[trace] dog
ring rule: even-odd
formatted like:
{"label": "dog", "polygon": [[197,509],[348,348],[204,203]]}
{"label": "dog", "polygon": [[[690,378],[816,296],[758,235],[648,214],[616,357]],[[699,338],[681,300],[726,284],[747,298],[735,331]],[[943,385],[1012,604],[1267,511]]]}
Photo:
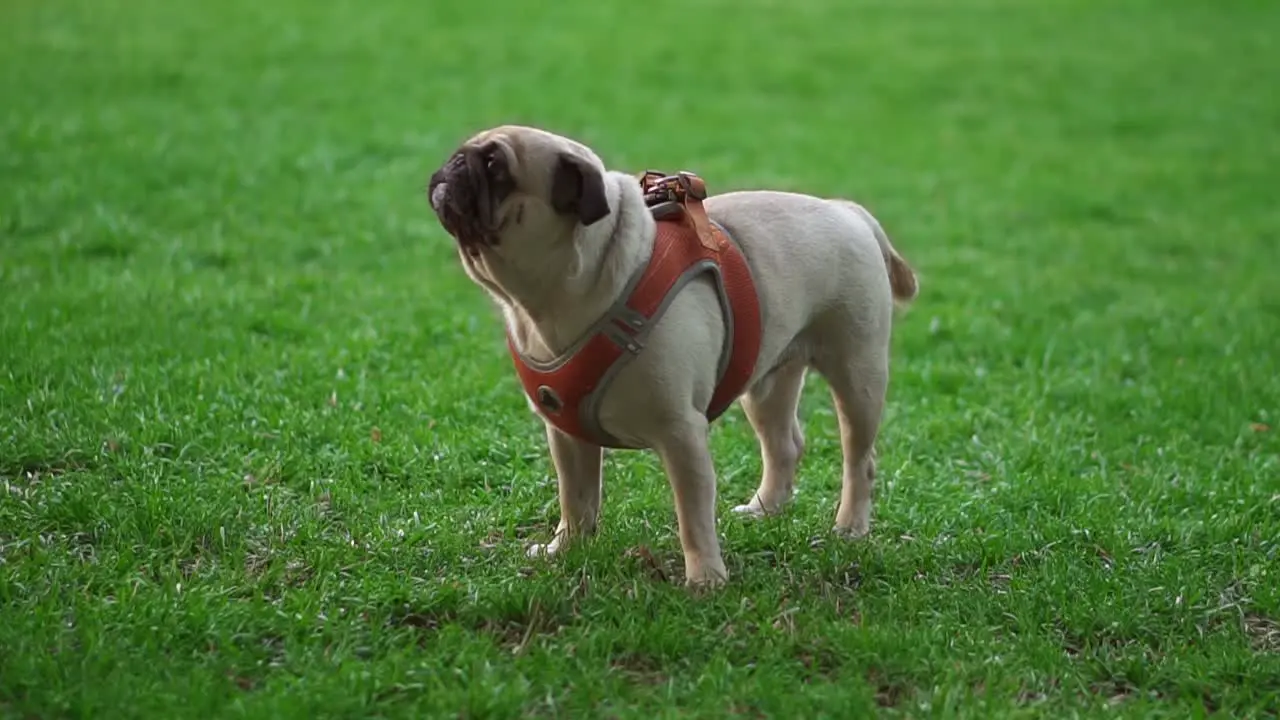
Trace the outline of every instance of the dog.
{"label": "dog", "polygon": [[[805,443],[797,408],[808,370],[817,371],[829,384],[838,418],[843,457],[842,488],[833,530],[847,538],[869,533],[875,472],[874,448],[889,381],[889,350],[895,307],[909,304],[919,294],[916,274],[869,211],[851,201],[767,189],[713,194],[702,202],[706,216],[747,262],[750,289],[759,305],[758,336],[741,392],[734,393],[759,440],[763,471],[756,494],[733,511],[748,518],[774,515],[791,501]],[[463,269],[499,306],[514,358],[547,368],[583,344],[651,261],[659,226],[635,175],[609,169],[591,147],[538,127],[504,125],[481,131],[463,142],[429,177],[426,196],[441,226],[453,237]],[[542,418],[557,479],[561,516],[552,540],[528,548],[531,556],[553,556],[575,539],[595,534],[601,506],[604,447],[647,449],[658,454],[673,492],[687,585],[713,588],[729,580],[716,528],[716,474],[708,445],[709,406],[724,368],[731,317],[715,273],[701,273],[667,296],[661,317],[645,329],[643,349],[634,348],[593,400],[593,425],[608,443],[563,430],[547,407],[529,396],[529,407]]]}

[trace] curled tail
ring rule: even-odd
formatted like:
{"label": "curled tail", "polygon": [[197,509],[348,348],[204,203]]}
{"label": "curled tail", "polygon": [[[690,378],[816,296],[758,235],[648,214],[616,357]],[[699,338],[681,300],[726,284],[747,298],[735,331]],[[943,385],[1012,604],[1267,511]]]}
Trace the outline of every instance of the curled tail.
{"label": "curled tail", "polygon": [[913,270],[904,258],[896,251],[882,227],[872,214],[859,204],[846,200],[835,201],[846,206],[855,211],[872,229],[884,258],[894,300],[907,305],[918,296],[918,280]]}

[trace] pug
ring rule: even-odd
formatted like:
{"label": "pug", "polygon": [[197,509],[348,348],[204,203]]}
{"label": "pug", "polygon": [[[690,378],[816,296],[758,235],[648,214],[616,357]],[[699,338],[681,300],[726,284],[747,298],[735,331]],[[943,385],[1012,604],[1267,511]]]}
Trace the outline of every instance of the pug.
{"label": "pug", "polygon": [[[733,511],[748,518],[775,515],[791,501],[806,443],[796,408],[810,368],[828,381],[838,419],[843,457],[841,490],[834,532],[854,539],[869,532],[875,471],[874,447],[886,397],[895,306],[909,304],[919,292],[916,275],[873,216],[856,202],[782,191],[752,190],[711,195],[702,202],[707,217],[745,258],[759,309],[759,334],[750,375],[736,397],[759,440],[763,472],[756,492]],[[635,175],[610,169],[592,149],[573,139],[531,126],[505,125],[481,131],[465,141],[430,177],[426,195],[441,225],[454,239],[463,270],[500,308],[513,357],[547,368],[577,350],[617,305],[652,258],[658,226]],[[604,447],[647,449],[657,453],[673,492],[687,585],[716,587],[729,579],[717,533],[715,468],[708,444],[709,406],[724,368],[728,335],[734,332],[715,273],[702,273],[676,289],[643,338],[592,399],[593,437],[558,427],[547,405],[529,396],[530,409],[542,418],[557,479],[561,516],[552,540],[528,548],[531,556],[551,556],[596,530],[601,508]]]}

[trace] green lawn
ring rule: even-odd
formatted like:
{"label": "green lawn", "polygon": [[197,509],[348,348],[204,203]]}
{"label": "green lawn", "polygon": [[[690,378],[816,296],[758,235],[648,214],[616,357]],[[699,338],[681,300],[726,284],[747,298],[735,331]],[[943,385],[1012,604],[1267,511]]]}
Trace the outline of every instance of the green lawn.
{"label": "green lawn", "polygon": [[[526,2],[227,0],[4,0],[0,20],[0,716],[54,718],[549,716],[993,717],[1269,715],[1280,711],[1280,53],[1280,3],[1257,0],[794,0],[695,0]],[[641,452],[609,457],[603,534],[556,562],[526,560],[524,544],[549,537],[559,512],[540,425],[526,410],[490,303],[467,280],[422,194],[429,172],[469,133],[505,121],[538,124],[585,140],[619,169],[694,169],[717,191],[763,186],[851,197],[869,205],[922,276],[922,297],[898,321],[872,536],[849,544],[829,534],[839,489],[840,444],[825,385],[815,378],[802,401],[809,444],[797,501],[785,517],[754,525],[728,513],[754,490],[761,467],[753,435],[738,409],[715,426],[721,529],[731,585],[703,598],[684,590],[670,489],[655,457]]]}

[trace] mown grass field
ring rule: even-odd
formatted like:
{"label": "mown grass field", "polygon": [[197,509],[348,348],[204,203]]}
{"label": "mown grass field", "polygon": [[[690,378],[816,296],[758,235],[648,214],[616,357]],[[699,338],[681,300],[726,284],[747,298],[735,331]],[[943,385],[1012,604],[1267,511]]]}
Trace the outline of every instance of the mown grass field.
{"label": "mown grass field", "polygon": [[[859,717],[1274,716],[1280,706],[1280,99],[1274,88],[1280,8],[1275,2],[927,0],[484,2],[241,0],[7,0],[0,11],[0,715],[18,718],[677,716]],[[754,490],[761,467],[750,428],[736,409],[715,427],[721,530],[732,584],[704,598],[685,592],[669,485],[652,455],[619,453],[608,458],[603,534],[556,563],[526,560],[524,543],[547,538],[559,514],[540,427],[524,406],[489,302],[467,281],[422,195],[428,173],[474,129],[509,121],[537,124],[584,139],[619,169],[695,169],[717,190],[767,186],[856,198],[873,209],[922,276],[922,297],[898,321],[872,536],[852,545],[829,535],[839,488],[839,441],[825,386],[812,380],[803,403],[809,447],[792,511],[763,525],[736,521],[727,510]]]}

